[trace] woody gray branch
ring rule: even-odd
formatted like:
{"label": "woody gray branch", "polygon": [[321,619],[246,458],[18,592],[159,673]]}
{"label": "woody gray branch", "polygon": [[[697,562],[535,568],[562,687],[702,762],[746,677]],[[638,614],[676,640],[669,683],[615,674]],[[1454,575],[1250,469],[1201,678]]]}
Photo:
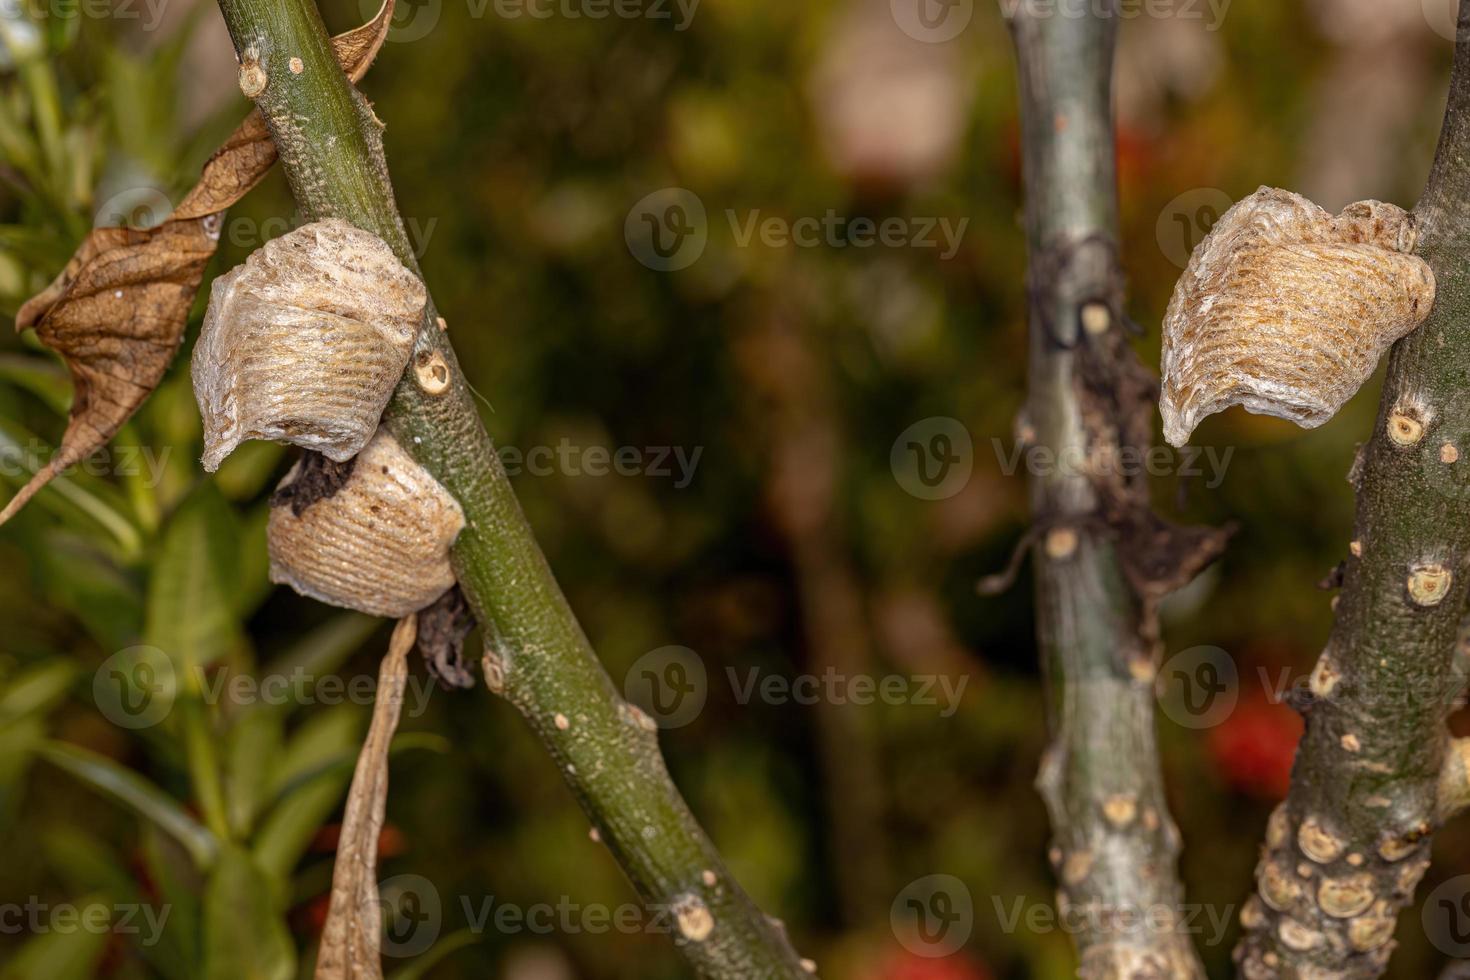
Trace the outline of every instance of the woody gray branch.
{"label": "woody gray branch", "polygon": [[1392,344],[1375,430],[1351,471],[1358,507],[1332,632],[1300,702],[1307,720],[1287,800],[1271,817],[1257,876],[1257,893],[1242,908],[1243,937],[1234,954],[1246,980],[1334,977],[1343,980],[1375,979],[1387,969],[1396,922],[1428,866],[1430,835],[1466,799],[1463,746],[1451,742],[1446,721],[1463,690],[1464,667],[1457,643],[1470,584],[1470,496],[1462,460],[1470,432],[1470,396],[1463,382],[1470,365],[1470,252],[1470,2],[1462,0],[1455,63],[1439,150],[1423,196],[1412,214],[1377,201],[1359,202],[1334,217],[1294,194],[1265,187],[1227,213],[1195,252],[1170,304],[1165,324],[1163,405],[1168,438],[1180,443],[1202,416],[1233,404],[1314,426],[1325,422],[1371,373],[1380,353]]}
{"label": "woody gray branch", "polygon": [[[1165,806],[1154,724],[1153,679],[1159,644],[1154,604],[1220,552],[1222,533],[1171,527],[1151,512],[1146,482],[1121,473],[1088,476],[1072,471],[1037,474],[1031,484],[1033,520],[1042,540],[1034,550],[1039,645],[1047,677],[1051,739],[1037,781],[1055,831],[1050,857],[1060,880],[1059,904],[1086,926],[1074,934],[1082,978],[1142,977],[1203,978],[1204,973],[1182,923],[1183,894],[1174,869],[1181,841]],[[1151,445],[1154,379],[1136,362],[1126,336],[1119,262],[1110,88],[1116,16],[1054,17],[1023,1],[1010,16],[1020,77],[1031,308],[1029,392],[1022,429],[1028,442],[1076,458]],[[1175,913],[1138,928],[1139,913],[1164,909]]]}

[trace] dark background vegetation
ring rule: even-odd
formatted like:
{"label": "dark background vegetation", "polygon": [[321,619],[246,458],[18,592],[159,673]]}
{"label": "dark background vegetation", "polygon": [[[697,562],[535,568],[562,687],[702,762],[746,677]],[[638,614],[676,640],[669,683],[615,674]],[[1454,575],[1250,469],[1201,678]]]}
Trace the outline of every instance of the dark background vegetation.
{"label": "dark background vegetation", "polygon": [[[685,31],[672,20],[509,17],[464,0],[430,0],[409,13],[438,18],[419,40],[390,40],[362,87],[382,120],[398,198],[493,438],[503,446],[699,447],[695,479],[565,473],[514,479],[552,566],[616,682],[647,652],[675,644],[698,652],[710,680],[705,710],[661,739],[675,778],[743,884],[831,977],[885,980],[1070,977],[1073,957],[1064,930],[1007,929],[998,912],[1052,902],[1045,816],[1031,783],[1045,739],[1027,576],[1002,598],[980,598],[974,583],[1004,564],[1025,526],[1024,472],[1004,472],[1024,376],[1024,268],[1013,60],[998,12],[985,0],[955,41],[925,45],[896,30],[886,0],[703,0]],[[265,500],[292,453],[252,443],[206,480],[186,359],[204,299],[200,298],[183,357],[115,445],[167,453],[161,478],[74,471],[0,533],[0,903],[169,902],[169,940],[147,949],[128,937],[0,931],[0,977],[197,977],[202,918],[235,915],[239,951],[254,945],[247,895],[268,884],[305,964],[325,912],[335,826],[365,705],[290,704],[270,713],[218,702],[137,731],[112,724],[92,692],[106,658],[141,642],[202,665],[208,678],[303,662],[316,674],[372,676],[388,628],[269,587],[264,556]],[[1144,360],[1157,364],[1157,324],[1206,206],[1268,184],[1296,188],[1330,209],[1370,196],[1412,206],[1437,136],[1451,45],[1433,29],[1438,0],[1235,2],[1214,31],[1207,6],[1196,16],[1135,17],[1122,25],[1118,90],[1122,248]],[[1235,707],[1210,727],[1191,727],[1166,692],[1161,733],[1189,898],[1230,921],[1228,936],[1203,948],[1212,972],[1223,976],[1266,815],[1284,790],[1299,724],[1274,691],[1306,674],[1330,626],[1330,595],[1315,585],[1346,552],[1353,510],[1345,473],[1377,403],[1373,384],[1317,432],[1232,411],[1205,424],[1195,442],[1232,455],[1222,485],[1163,476],[1157,497],[1197,520],[1241,524],[1225,560],[1167,609],[1164,657],[1214,646],[1236,666]],[[149,18],[0,6],[0,303],[5,317],[56,273],[93,221],[160,219],[245,108],[224,30],[211,4],[172,0],[154,31]],[[426,977],[675,978],[685,971],[664,935],[469,931],[464,903],[620,905],[635,897],[512,709],[479,690],[434,695],[395,755],[381,873],[424,875],[443,898],[441,941]],[[152,818],[97,791],[108,760],[139,774],[191,813],[206,785],[224,785],[248,848],[266,839],[285,868],[275,880],[212,895]],[[725,210],[738,215],[969,218],[961,249],[742,246],[734,240]],[[725,668],[790,677],[834,667],[849,675],[968,678],[959,710],[946,719],[935,706],[740,703]],[[64,370],[29,337],[6,337],[0,360],[0,425],[17,487],[14,446],[55,445],[69,404]],[[644,268],[624,243],[624,217],[646,193],[674,185],[696,193],[709,213],[709,247],[690,268],[669,274]],[[890,902],[908,882],[936,872],[959,876],[973,898],[974,932],[960,954],[929,960],[905,951],[890,924]],[[960,419],[973,438],[973,474],[957,494],[932,502],[906,493],[889,463],[898,433],[932,416]],[[216,273],[287,227],[293,204],[279,171],[230,213]],[[1426,977],[1442,962],[1415,913],[1404,916],[1393,977]],[[1454,826],[1438,838],[1428,889],[1470,868],[1470,837]],[[334,0],[323,11],[333,31],[352,27],[372,11]],[[99,753],[66,771],[53,762],[56,740]],[[32,17],[46,54],[27,58],[23,17]],[[191,767],[190,730],[216,747]]]}

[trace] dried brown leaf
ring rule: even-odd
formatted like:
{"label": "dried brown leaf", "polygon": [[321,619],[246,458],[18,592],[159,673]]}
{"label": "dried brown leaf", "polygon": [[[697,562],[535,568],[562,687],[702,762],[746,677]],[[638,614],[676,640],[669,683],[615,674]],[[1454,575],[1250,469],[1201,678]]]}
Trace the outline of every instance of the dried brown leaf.
{"label": "dried brown leaf", "polygon": [[[58,451],[0,512],[0,524],[9,519],[54,477],[107,443],[157,386],[181,343],[189,311],[208,262],[216,250],[224,211],[259,182],[276,160],[276,150],[262,115],[254,109],[203,167],[199,181],[168,219],[152,229],[98,228],[86,238],[58,277],[16,312],[17,331],[34,327],[41,341],[65,359],[76,389],[69,420]],[[385,40],[395,0],[386,0],[371,22],[332,40],[339,61],[354,83],[362,77]]]}
{"label": "dried brown leaf", "polygon": [[388,785],[388,756],[400,714],[408,673],[407,656],[415,641],[417,616],[412,614],[398,622],[381,666],[373,717],[356,766],[346,807],[334,867],[329,911],[322,935],[314,977],[319,980],[380,980],[382,976],[380,954],[381,911],[376,876],[377,847],[384,820]]}

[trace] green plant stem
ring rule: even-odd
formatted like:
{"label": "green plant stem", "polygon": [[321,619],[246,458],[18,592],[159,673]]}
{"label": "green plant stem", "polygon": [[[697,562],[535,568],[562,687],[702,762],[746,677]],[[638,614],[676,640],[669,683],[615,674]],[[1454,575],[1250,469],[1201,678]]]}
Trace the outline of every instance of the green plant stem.
{"label": "green plant stem", "polygon": [[[1203,980],[1203,970],[1184,927],[1183,894],[1175,872],[1180,839],[1167,811],[1155,731],[1153,685],[1157,640],[1149,598],[1130,583],[1123,549],[1142,543],[1147,487],[1112,485],[1069,468],[1058,468],[1031,478],[1032,515],[1045,542],[1034,550],[1039,645],[1047,677],[1051,739],[1037,781],[1055,832],[1050,857],[1060,880],[1059,907],[1085,925],[1074,933],[1083,980],[1139,977]],[[1063,459],[1118,458],[1108,452],[1148,445],[1152,422],[1146,392],[1152,384],[1123,337],[1122,280],[1117,257],[1117,202],[1110,90],[1117,15],[1060,16],[1022,0],[1009,16],[1019,68],[1031,304],[1029,394],[1021,428],[1025,439]]]}
{"label": "green plant stem", "polygon": [[[389,407],[387,420],[397,440],[461,502],[467,522],[452,552],[458,580],[487,637],[485,660],[487,683],[514,703],[540,738],[601,837],[647,904],[674,910],[674,940],[701,976],[720,978],[781,978],[809,976],[778,923],[763,914],[734,880],[669,778],[648,716],[624,701],[597,658],[547,565],[480,419],[431,299],[410,366]],[[419,270],[396,206],[382,150],[380,123],[337,65],[319,15],[309,0],[219,0],[241,62],[258,64],[268,82],[255,101],[267,119],[299,207],[308,220],[339,216],[385,240],[409,269]],[[452,382],[437,396],[418,385],[416,368],[442,358]]]}
{"label": "green plant stem", "polygon": [[[1307,720],[1287,800],[1272,816],[1258,871],[1258,890],[1241,915],[1247,930],[1236,950],[1241,975],[1249,980],[1329,976],[1349,980],[1379,977],[1387,969],[1395,926],[1429,864],[1430,837],[1440,822],[1461,804],[1455,778],[1445,779],[1445,765],[1463,765],[1451,748],[1447,720],[1466,681],[1458,642],[1470,580],[1470,300],[1470,0],[1462,0],[1448,104],[1436,160],[1415,213],[1419,226],[1418,254],[1432,265],[1436,279],[1436,305],[1423,325],[1393,346],[1375,429],[1352,471],[1358,492],[1354,536],[1332,632],[1299,704]],[[1447,591],[1433,603],[1411,595],[1410,579],[1425,566],[1439,566],[1452,576]]]}

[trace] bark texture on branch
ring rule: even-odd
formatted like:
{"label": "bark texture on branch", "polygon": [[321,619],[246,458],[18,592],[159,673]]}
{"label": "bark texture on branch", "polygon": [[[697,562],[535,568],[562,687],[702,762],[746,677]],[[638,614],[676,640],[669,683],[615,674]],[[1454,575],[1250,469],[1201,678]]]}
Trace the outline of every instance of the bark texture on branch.
{"label": "bark texture on branch", "polygon": [[[668,776],[651,719],[624,700],[598,660],[539,549],[484,427],[431,298],[408,367],[385,416],[396,440],[461,503],[467,522],[452,551],[456,577],[488,640],[484,663],[486,683],[519,709],[553,757],[563,777],[654,916],[671,923],[674,941],[700,976],[715,978],[807,978],[811,972],[792,949],[780,924],[764,915],[735,881]],[[419,270],[395,202],[381,143],[382,124],[333,58],[319,13],[310,0],[219,0],[241,63],[241,89],[257,103],[270,127],[295,198],[306,221],[338,216],[384,239],[408,269]]]}
{"label": "bark texture on branch", "polygon": [[[1037,781],[1053,824],[1052,861],[1061,882],[1058,898],[1070,920],[1085,924],[1075,935],[1083,980],[1202,980],[1204,974],[1184,925],[1182,890],[1175,871],[1180,837],[1166,809],[1155,733],[1153,684],[1159,643],[1154,611],[1160,597],[1190,579],[1223,548],[1223,532],[1173,527],[1151,512],[1146,482],[1104,466],[1032,475],[1031,503],[1040,537],[1034,553],[1040,649],[1048,677],[1052,737]],[[1084,16],[1057,16],[1054,7],[1021,1],[1009,17],[1019,65],[1031,301],[1029,398],[1020,428],[1023,439],[1051,449],[1056,459],[1116,460],[1119,450],[1151,446],[1157,380],[1140,365],[1125,336],[1122,278],[1117,251],[1117,208],[1110,80],[1118,15],[1114,4]]]}
{"label": "bark texture on branch", "polygon": [[1246,932],[1235,952],[1241,975],[1246,978],[1365,980],[1383,975],[1390,957],[1397,920],[1429,864],[1430,835],[1445,816],[1464,804],[1464,761],[1451,747],[1446,720],[1465,682],[1456,640],[1470,582],[1470,269],[1470,2],[1462,0],[1453,74],[1440,146],[1426,189],[1414,213],[1419,226],[1418,254],[1431,264],[1438,296],[1427,322],[1392,348],[1375,431],[1352,469],[1358,500],[1355,527],[1333,631],[1300,700],[1307,720],[1287,800],[1272,816],[1257,876],[1257,891],[1241,913]]}

